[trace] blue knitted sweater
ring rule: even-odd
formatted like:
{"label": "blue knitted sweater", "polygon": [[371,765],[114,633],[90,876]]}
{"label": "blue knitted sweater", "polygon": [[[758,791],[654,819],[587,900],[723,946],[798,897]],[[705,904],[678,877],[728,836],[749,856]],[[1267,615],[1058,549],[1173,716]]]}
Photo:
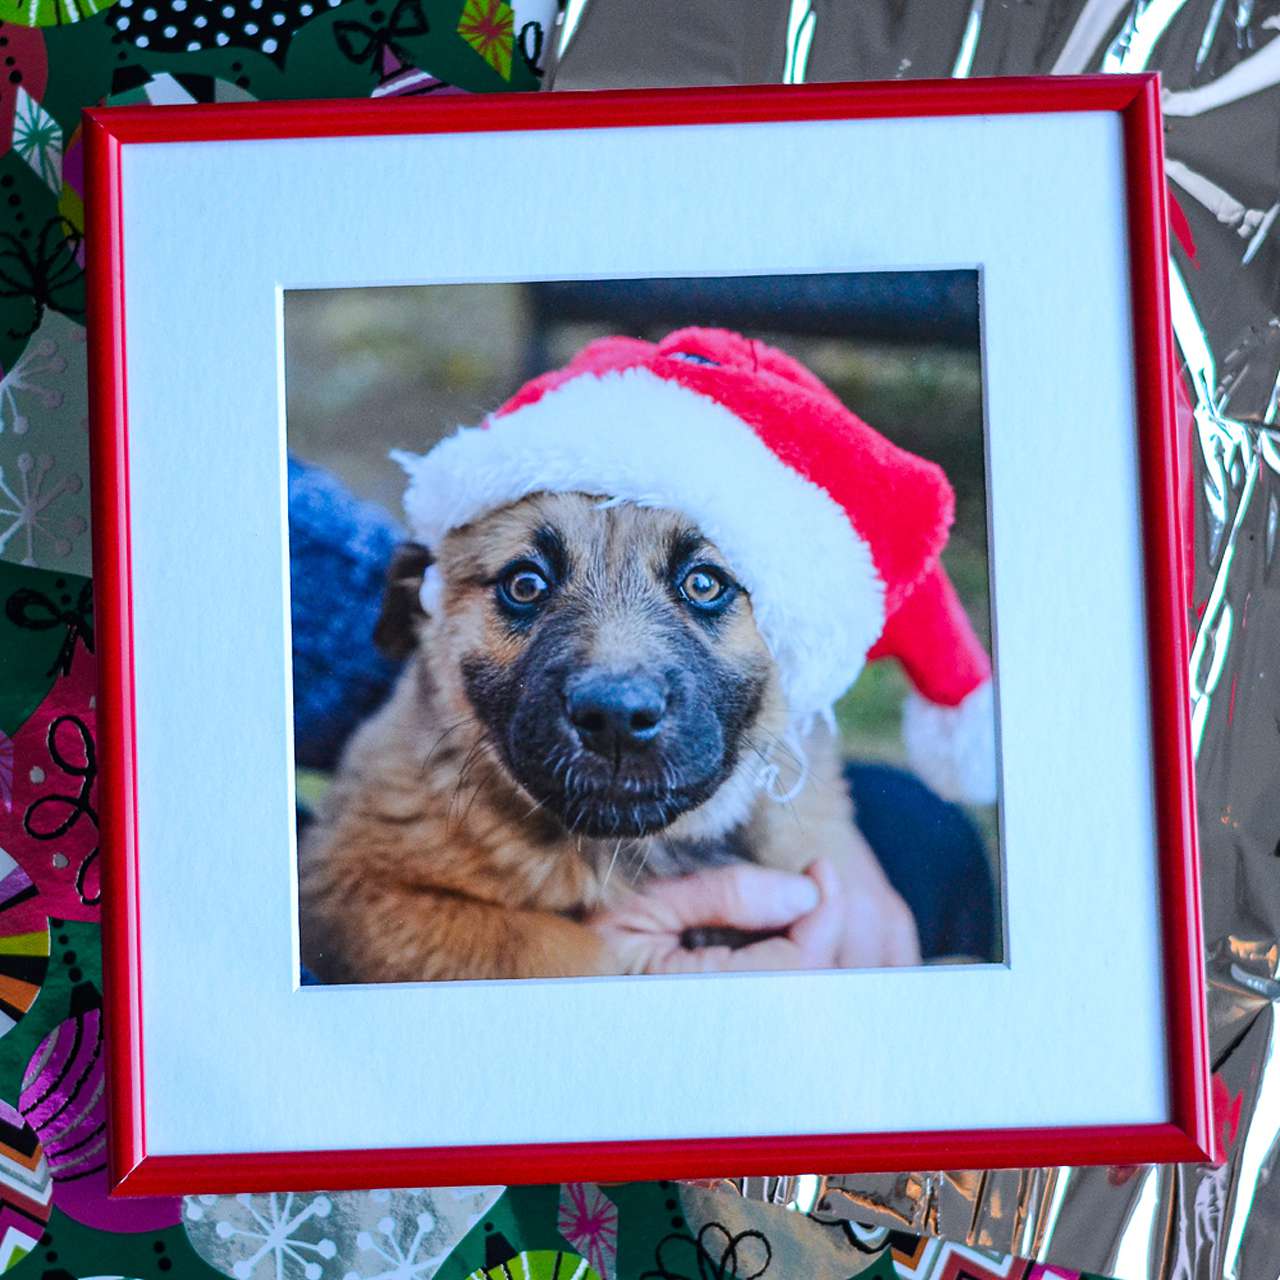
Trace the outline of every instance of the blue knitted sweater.
{"label": "blue knitted sweater", "polygon": [[398,667],[376,651],[372,638],[380,610],[385,569],[402,532],[381,507],[356,499],[326,471],[289,457],[288,486],[295,751],[297,765],[308,768],[332,769],[343,743],[357,724],[385,698]]}

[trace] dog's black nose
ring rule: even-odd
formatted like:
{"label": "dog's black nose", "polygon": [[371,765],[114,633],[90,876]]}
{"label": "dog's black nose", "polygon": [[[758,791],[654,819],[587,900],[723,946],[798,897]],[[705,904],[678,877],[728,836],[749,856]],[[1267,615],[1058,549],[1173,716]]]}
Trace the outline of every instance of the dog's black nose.
{"label": "dog's black nose", "polygon": [[657,736],[667,707],[666,693],[658,682],[648,676],[586,672],[571,680],[565,694],[567,715],[585,747],[602,755],[612,756],[621,750],[643,747]]}

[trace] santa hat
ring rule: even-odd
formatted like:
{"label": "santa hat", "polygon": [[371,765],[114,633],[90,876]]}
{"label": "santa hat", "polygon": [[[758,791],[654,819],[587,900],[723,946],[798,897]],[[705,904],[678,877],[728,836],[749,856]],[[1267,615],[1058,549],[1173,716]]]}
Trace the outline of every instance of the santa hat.
{"label": "santa hat", "polygon": [[989,663],[939,560],[954,515],[954,494],[941,468],[892,444],[848,410],[820,380],[786,354],[725,330],[687,328],[655,344],[617,336],[589,344],[568,366],[533,379],[478,427],[460,429],[425,455],[395,454],[411,478],[404,504],[415,538],[432,547],[451,530],[535,492],[585,492],[684,512],[716,544],[750,596],[755,622],[776,660],[790,712],[799,724],[825,714],[857,678],[867,658],[897,657],[916,688],[903,715],[907,754],[924,779],[949,798],[988,801],[995,795],[994,723]]}

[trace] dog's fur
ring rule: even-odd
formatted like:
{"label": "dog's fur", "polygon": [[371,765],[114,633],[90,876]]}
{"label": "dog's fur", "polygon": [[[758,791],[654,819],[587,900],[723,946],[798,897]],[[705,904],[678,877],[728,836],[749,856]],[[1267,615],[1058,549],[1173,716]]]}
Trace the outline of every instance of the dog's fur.
{"label": "dog's fur", "polygon": [[[838,859],[860,842],[832,737],[821,728],[802,745],[786,738],[787,715],[772,659],[755,625],[750,600],[714,546],[680,515],[580,494],[538,494],[453,532],[431,551],[408,543],[392,566],[378,635],[383,648],[409,659],[389,702],[356,732],[300,852],[300,899],[303,962],[325,981],[385,981],[605,974],[623,969],[584,918],[647,877],[678,875],[743,859],[798,872],[821,853]],[[627,751],[591,751],[566,711],[567,690],[592,673],[660,688],[663,710],[652,740]],[[699,609],[680,590],[691,569],[709,565],[725,581],[727,596],[715,609]],[[513,607],[501,584],[524,564],[541,572],[550,589],[535,608]],[[779,803],[761,783],[767,769],[784,788],[803,767],[805,784],[788,803]],[[428,567],[440,585],[429,615],[419,602]]]}

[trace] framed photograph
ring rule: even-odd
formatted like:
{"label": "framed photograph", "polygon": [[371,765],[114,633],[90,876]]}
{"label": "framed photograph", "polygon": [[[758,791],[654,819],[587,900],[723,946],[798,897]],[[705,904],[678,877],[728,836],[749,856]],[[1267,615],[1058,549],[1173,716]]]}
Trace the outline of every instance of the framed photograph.
{"label": "framed photograph", "polygon": [[[92,422],[113,1182],[119,1194],[1212,1159],[1187,682],[1187,614],[1157,77],[1111,76],[89,111]],[[511,175],[506,203],[476,173]]]}

